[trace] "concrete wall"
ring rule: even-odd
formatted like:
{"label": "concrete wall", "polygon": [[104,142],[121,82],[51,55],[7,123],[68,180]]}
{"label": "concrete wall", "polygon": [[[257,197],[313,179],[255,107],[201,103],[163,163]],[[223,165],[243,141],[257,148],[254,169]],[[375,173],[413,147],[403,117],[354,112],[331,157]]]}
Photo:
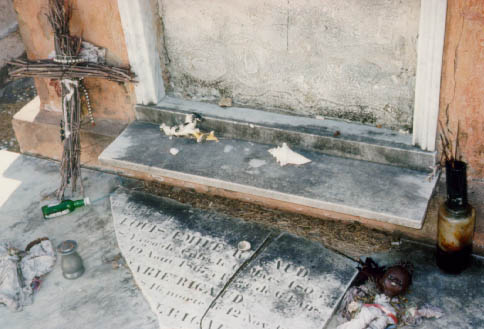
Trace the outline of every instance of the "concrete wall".
{"label": "concrete wall", "polygon": [[340,0],[248,0],[244,1],[228,0],[159,0],[160,14],[164,24],[164,37],[171,87],[177,96],[201,100],[213,101],[224,95],[232,97],[237,104],[308,115],[324,115],[398,128],[409,128],[412,123],[416,61],[416,41],[419,23],[420,0]]}
{"label": "concrete wall", "polygon": [[484,174],[484,0],[471,0],[461,1],[449,0],[448,7],[441,90],[440,107],[440,119],[443,123],[448,125],[454,134],[457,132],[457,125],[459,121],[459,142],[461,154],[469,166],[468,172],[471,179],[484,180]]}
{"label": "concrete wall", "polygon": [[4,38],[12,32],[16,30],[18,25],[15,14],[12,4],[11,0],[0,0],[0,39]]}
{"label": "concrete wall", "polygon": [[[117,0],[70,0],[69,2],[73,7],[73,14],[70,25],[72,33],[96,45],[107,49],[107,63],[112,65],[129,66],[129,61],[118,9]],[[14,0],[14,7],[17,12],[20,32],[26,48],[28,58],[32,60],[37,59],[45,59],[54,50],[53,33],[47,19],[46,15],[48,8],[48,0]],[[130,84],[120,84],[102,79],[87,78],[84,82],[89,92],[95,118],[119,120],[126,123],[134,120],[134,106],[136,99],[134,95],[134,87]],[[36,79],[36,85],[41,102],[41,109],[60,112],[60,100],[50,79]]]}
{"label": "concrete wall", "polygon": [[0,0],[0,86],[6,79],[7,75],[6,62],[12,59],[20,56],[25,50],[19,34],[17,31],[18,27],[17,20],[12,4],[11,0]]}

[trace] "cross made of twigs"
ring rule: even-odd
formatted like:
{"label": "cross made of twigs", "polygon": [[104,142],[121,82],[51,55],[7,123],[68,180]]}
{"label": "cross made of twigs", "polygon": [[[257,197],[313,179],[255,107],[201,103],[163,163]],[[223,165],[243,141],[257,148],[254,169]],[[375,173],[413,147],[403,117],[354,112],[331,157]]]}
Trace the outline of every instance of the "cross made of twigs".
{"label": "cross made of twigs", "polygon": [[[55,56],[54,60],[41,60],[37,61],[15,60],[10,62],[9,74],[12,78],[35,77],[57,79],[61,81],[61,100],[62,104],[61,135],[63,142],[63,151],[60,169],[61,183],[56,193],[58,200],[63,199],[66,187],[71,184],[73,194],[76,190],[76,186],[78,179],[83,197],[84,195],[84,187],[82,182],[80,156],[81,152],[80,139],[81,113],[81,98],[80,91],[86,92],[82,82],[85,77],[102,78],[121,83],[128,82],[135,82],[135,75],[129,69],[89,62],[79,56],[82,46],[82,38],[70,35],[69,24],[72,14],[72,9],[67,0],[49,0],[49,11],[47,16],[54,33]],[[87,101],[89,106],[89,97]]]}

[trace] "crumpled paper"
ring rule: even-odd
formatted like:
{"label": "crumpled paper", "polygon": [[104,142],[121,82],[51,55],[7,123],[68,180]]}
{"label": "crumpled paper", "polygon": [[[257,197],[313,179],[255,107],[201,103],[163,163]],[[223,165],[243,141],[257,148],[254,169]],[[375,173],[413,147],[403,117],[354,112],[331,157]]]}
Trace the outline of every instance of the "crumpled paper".
{"label": "crumpled paper", "polygon": [[27,252],[22,252],[15,248],[8,242],[0,243],[0,304],[5,304],[10,311],[21,311],[23,307],[32,304],[34,288],[33,282],[38,278],[47,274],[53,269],[56,261],[56,257],[54,249],[50,240],[43,240],[38,243],[33,245]]}

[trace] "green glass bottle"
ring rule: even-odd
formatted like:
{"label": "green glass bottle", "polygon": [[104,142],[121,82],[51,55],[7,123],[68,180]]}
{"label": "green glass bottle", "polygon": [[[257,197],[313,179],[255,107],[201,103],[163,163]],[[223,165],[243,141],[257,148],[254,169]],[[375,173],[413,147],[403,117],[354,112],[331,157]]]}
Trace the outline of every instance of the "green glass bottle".
{"label": "green glass bottle", "polygon": [[41,207],[43,216],[46,220],[61,216],[68,214],[72,212],[77,208],[87,205],[91,204],[89,198],[85,198],[81,200],[64,200],[58,204],[52,205],[48,205]]}

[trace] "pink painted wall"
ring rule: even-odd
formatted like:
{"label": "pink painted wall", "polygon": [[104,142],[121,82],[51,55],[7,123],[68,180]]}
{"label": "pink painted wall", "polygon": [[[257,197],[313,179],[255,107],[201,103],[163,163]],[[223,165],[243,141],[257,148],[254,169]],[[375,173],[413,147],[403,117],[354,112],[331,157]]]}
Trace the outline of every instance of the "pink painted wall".
{"label": "pink painted wall", "polygon": [[[73,7],[73,14],[71,22],[71,33],[81,37],[85,40],[99,46],[107,49],[107,63],[112,65],[129,66],[129,61],[117,4],[117,0],[70,0]],[[45,59],[54,49],[52,31],[46,16],[48,9],[48,0],[14,0],[14,7],[17,13],[21,35],[24,41],[29,59]],[[122,85],[102,79],[94,79],[90,78],[85,80],[86,85],[90,94],[95,118],[119,120],[126,123],[134,120],[134,113],[133,109],[135,102],[134,88],[132,84]],[[36,85],[41,101],[41,109],[60,111],[60,101],[53,86],[49,86],[50,79],[36,79]]]}
{"label": "pink painted wall", "polygon": [[448,0],[447,22],[443,66],[440,106],[440,120],[444,123],[448,122],[449,126],[454,133],[457,131],[457,122],[459,122],[459,142],[463,158],[468,164],[469,179],[484,180],[484,0]]}

